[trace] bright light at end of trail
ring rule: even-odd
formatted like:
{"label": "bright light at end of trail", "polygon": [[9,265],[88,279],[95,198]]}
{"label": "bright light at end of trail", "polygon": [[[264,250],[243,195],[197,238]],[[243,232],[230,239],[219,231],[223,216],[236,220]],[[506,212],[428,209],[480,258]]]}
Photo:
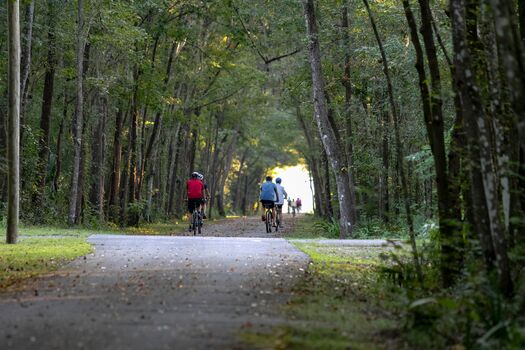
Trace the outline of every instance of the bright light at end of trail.
{"label": "bright light at end of trail", "polygon": [[[283,186],[289,197],[293,199],[300,198],[302,203],[302,213],[313,213],[313,193],[310,184],[310,178],[309,173],[305,165],[296,165],[296,166],[280,168],[276,168],[271,171],[274,178],[280,177],[282,181],[281,185]],[[286,200],[283,208],[283,212],[287,213],[287,202]]]}

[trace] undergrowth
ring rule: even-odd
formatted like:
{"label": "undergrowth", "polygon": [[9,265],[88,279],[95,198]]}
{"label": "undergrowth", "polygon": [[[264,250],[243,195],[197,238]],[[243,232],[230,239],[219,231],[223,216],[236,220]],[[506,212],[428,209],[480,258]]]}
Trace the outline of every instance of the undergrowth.
{"label": "undergrowth", "polygon": [[[466,349],[525,349],[525,317],[522,312],[525,308],[525,292],[523,282],[516,286],[516,294],[510,298],[504,297],[496,287],[497,283],[497,275],[487,275],[484,271],[482,258],[476,253],[466,257],[462,273],[454,287],[446,289],[442,288],[438,270],[439,266],[436,262],[440,248],[428,241],[419,248],[425,276],[423,287],[418,282],[409,255],[392,252],[383,256],[384,262],[380,270],[380,281],[390,288],[390,293],[395,298],[402,296],[395,306],[403,320],[405,340],[413,347],[420,349],[441,349],[445,348]],[[476,245],[475,241],[468,244]]]}
{"label": "undergrowth", "polygon": [[[525,286],[522,278],[518,278],[515,293],[511,298],[504,297],[497,288],[497,276],[485,273],[479,245],[476,241],[466,242],[470,248],[458,280],[453,288],[443,289],[439,268],[440,247],[435,244],[438,230],[434,223],[422,221],[418,233],[419,254],[424,274],[423,285],[417,280],[411,253],[407,245],[390,242],[388,247],[369,248],[329,245],[292,241],[297,247],[309,255],[312,261],[305,278],[296,288],[296,295],[286,309],[287,316],[294,321],[292,325],[277,328],[270,336],[253,334],[249,336],[255,343],[278,349],[371,349],[375,348],[408,349],[525,349]],[[312,217],[302,223],[310,225],[309,238],[337,238],[336,221],[320,222]],[[518,272],[525,270],[525,250],[514,249],[510,257]],[[369,222],[366,230],[373,238],[379,229]]]}

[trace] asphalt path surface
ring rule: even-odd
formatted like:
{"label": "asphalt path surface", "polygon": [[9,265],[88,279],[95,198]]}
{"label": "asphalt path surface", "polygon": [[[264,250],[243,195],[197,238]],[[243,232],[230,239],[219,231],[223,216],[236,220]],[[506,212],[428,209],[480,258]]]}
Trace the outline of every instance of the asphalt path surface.
{"label": "asphalt path surface", "polygon": [[308,263],[308,257],[281,238],[265,238],[263,225],[259,220],[236,220],[234,226],[205,227],[205,234],[230,237],[170,237],[99,235],[90,236],[89,240],[94,246],[95,252],[72,262],[54,274],[43,276],[13,287],[0,293],[0,349],[244,349],[252,346],[242,341],[242,332],[248,330],[264,331],[275,325],[289,322],[282,317],[281,307],[290,299],[292,286],[301,279]]}

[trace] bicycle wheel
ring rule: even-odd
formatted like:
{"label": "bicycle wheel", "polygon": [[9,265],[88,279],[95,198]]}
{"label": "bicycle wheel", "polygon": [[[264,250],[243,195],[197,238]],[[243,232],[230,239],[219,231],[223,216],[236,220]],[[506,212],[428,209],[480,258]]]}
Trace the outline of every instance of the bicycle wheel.
{"label": "bicycle wheel", "polygon": [[266,221],[265,219],[266,225],[266,231],[267,233],[271,233],[271,224],[272,226],[271,219],[271,213],[268,209],[266,212]]}
{"label": "bicycle wheel", "polygon": [[280,223],[280,213],[278,212],[276,213],[275,228],[275,232],[278,232],[279,227]]}
{"label": "bicycle wheel", "polygon": [[202,217],[202,213],[199,212],[198,215],[198,234],[201,234],[202,232],[203,221]]}
{"label": "bicycle wheel", "polygon": [[192,225],[193,235],[195,236],[197,231],[198,221],[198,214],[196,210],[194,210],[192,217]]}

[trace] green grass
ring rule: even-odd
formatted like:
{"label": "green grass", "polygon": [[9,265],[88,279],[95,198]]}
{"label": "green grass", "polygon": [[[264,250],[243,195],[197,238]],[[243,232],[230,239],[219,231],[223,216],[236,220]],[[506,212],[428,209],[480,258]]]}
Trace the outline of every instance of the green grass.
{"label": "green grass", "polygon": [[96,230],[84,228],[73,228],[59,227],[37,226],[22,226],[19,231],[19,236],[24,237],[68,237],[85,238],[94,233],[102,233],[108,231],[100,230]]}
{"label": "green grass", "polygon": [[[25,279],[54,271],[65,263],[83,255],[90,253],[92,248],[90,244],[86,242],[84,233],[78,233],[78,237],[35,238],[37,237],[23,238],[16,245],[9,245],[5,243],[0,243],[0,289],[4,288]],[[40,235],[43,233],[55,232],[55,236],[62,235],[53,229],[45,229],[40,231],[31,229],[32,235]]]}
{"label": "green grass", "polygon": [[294,288],[295,295],[284,311],[288,319],[294,320],[290,325],[278,327],[270,334],[245,333],[243,339],[263,348],[284,349],[380,349],[392,347],[397,340],[397,319],[385,310],[381,305],[387,295],[377,288],[377,268],[379,264],[379,256],[386,248],[378,247],[359,247],[339,246],[294,242],[295,246],[310,256],[312,261],[307,271],[305,279]]}
{"label": "green grass", "polygon": [[99,229],[38,226],[22,226],[19,231],[19,242],[14,245],[7,245],[3,240],[0,244],[0,289],[29,278],[55,271],[66,263],[92,251],[91,245],[86,241],[88,236],[92,234],[109,233],[119,233],[116,228],[97,228]]}
{"label": "green grass", "polygon": [[317,228],[316,225],[320,220],[320,219],[311,214],[305,214],[295,218],[292,224],[293,228],[292,232],[286,234],[286,238],[293,239],[304,239],[325,238],[329,238],[329,235],[325,232]]}

